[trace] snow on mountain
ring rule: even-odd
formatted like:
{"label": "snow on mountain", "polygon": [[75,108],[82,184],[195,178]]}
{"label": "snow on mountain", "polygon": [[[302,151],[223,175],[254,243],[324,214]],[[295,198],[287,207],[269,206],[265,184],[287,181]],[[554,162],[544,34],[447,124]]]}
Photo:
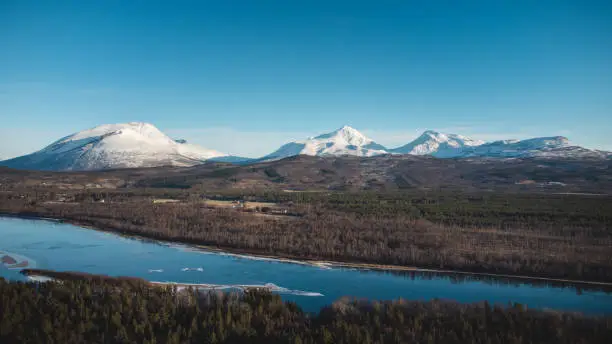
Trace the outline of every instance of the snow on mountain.
{"label": "snow on mountain", "polygon": [[466,157],[500,157],[504,158],[515,157],[538,157],[561,158],[606,158],[610,157],[610,152],[588,149],[578,146],[572,145],[566,137],[560,136],[543,137],[521,140],[510,140],[496,141],[484,144],[465,151],[461,156]]}
{"label": "snow on mountain", "polygon": [[483,157],[514,158],[533,157],[556,158],[612,158],[612,153],[588,149],[570,144],[567,138],[560,136],[535,138],[523,140],[504,140],[489,142],[471,139],[460,135],[442,133],[429,130],[410,143],[394,149],[387,149],[353,128],[346,126],[329,133],[305,140],[287,143],[274,152],[261,158],[255,159],[230,156],[192,144],[180,139],[173,140],[149,123],[128,123],[103,125],[69,135],[34,153],[0,162],[0,165],[21,169],[54,170],[90,170],[163,166],[191,166],[199,164],[207,160],[237,164],[246,164],[279,159],[302,154],[314,156],[334,156],[349,155],[367,157],[384,154],[396,154],[429,155],[440,158]]}
{"label": "snow on mountain", "polygon": [[569,146],[569,142],[567,138],[562,136],[557,136],[553,137],[544,137],[521,140],[505,140],[495,141],[480,145],[464,151],[461,155],[464,156],[476,156],[499,157],[512,157],[535,156],[540,152],[554,150],[560,148]]}
{"label": "snow on mountain", "polygon": [[352,155],[365,157],[384,154],[430,155],[439,158],[480,157],[498,157],[502,158],[525,157],[584,158],[610,158],[612,153],[593,150],[571,145],[565,136],[542,137],[523,140],[504,140],[487,142],[466,137],[461,135],[444,133],[428,130],[411,142],[398,148],[388,149],[368,138],[353,128],[345,126],[335,131],[302,141],[298,141],[287,143],[274,152],[260,159],[256,159],[249,162],[272,160],[303,154],[317,156],[327,156]]}
{"label": "snow on mountain", "polygon": [[334,156],[349,155],[366,157],[383,154],[387,154],[386,148],[370,139],[355,129],[349,126],[344,126],[335,131],[302,141],[291,142],[284,145],[274,152],[260,159],[263,160],[273,160],[302,154],[314,156]]}
{"label": "snow on mountain", "polygon": [[554,158],[563,158],[586,159],[586,158],[593,159],[612,159],[612,152],[599,150],[594,150],[585,148],[578,146],[566,146],[564,147],[559,147],[539,150],[531,151],[527,156],[535,157]]}
{"label": "snow on mountain", "polygon": [[588,149],[570,144],[569,140],[564,136],[542,137],[520,140],[502,140],[490,142],[475,140],[457,134],[446,134],[428,130],[412,142],[400,147],[388,151],[397,154],[428,155],[440,158],[477,157],[517,158],[534,157],[565,158],[609,158],[612,153]]}
{"label": "snow on mountain", "polygon": [[461,155],[464,149],[484,144],[486,142],[479,140],[474,140],[460,135],[452,134],[447,134],[434,131],[428,130],[416,139],[405,145],[394,149],[388,150],[392,153],[418,155],[431,155],[437,157],[444,158],[453,157]]}
{"label": "snow on mountain", "polygon": [[0,164],[5,166],[23,169],[56,170],[94,170],[116,168],[150,167],[167,165],[176,166],[190,166],[198,164],[207,159],[226,155],[216,151],[203,148],[193,144],[176,142],[148,123],[131,122],[127,123],[102,125],[67,136],[34,153],[1,162]]}

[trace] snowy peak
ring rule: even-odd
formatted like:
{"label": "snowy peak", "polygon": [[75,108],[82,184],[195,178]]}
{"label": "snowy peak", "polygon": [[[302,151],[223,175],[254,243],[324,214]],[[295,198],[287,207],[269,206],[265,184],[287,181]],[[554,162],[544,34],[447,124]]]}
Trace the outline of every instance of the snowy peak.
{"label": "snowy peak", "polygon": [[427,130],[414,140],[406,145],[393,149],[388,149],[369,138],[357,130],[349,126],[343,126],[337,130],[301,141],[290,142],[282,146],[274,152],[257,160],[262,161],[280,159],[301,154],[315,156],[332,156],[351,155],[365,157],[386,154],[430,155],[439,158],[480,157],[569,157],[573,158],[588,157],[607,157],[609,153],[589,150],[584,148],[571,146],[567,138],[562,136],[542,137],[523,140],[508,140],[487,142],[455,134],[444,133],[432,130]]}
{"label": "snowy peak", "polygon": [[543,137],[523,140],[517,142],[526,147],[535,149],[550,148],[558,148],[565,147],[570,145],[567,137],[561,136],[556,136],[552,137]]}
{"label": "snowy peak", "polygon": [[536,156],[579,157],[597,157],[602,155],[598,152],[574,146],[571,146],[569,140],[563,136],[554,136],[552,137],[543,137],[521,140],[505,140],[495,141],[481,145],[472,149],[464,151],[463,156],[478,157],[531,157]]}
{"label": "snowy peak", "polygon": [[63,138],[53,143],[39,152],[54,153],[60,153],[67,152],[82,147],[90,149],[93,148],[102,148],[113,151],[138,151],[143,149],[147,150],[169,149],[172,145],[173,141],[154,126],[147,123],[132,122],[128,123],[101,125],[90,129],[78,132]]}
{"label": "snowy peak", "polygon": [[117,124],[106,124],[72,134],[57,141],[37,152],[3,162],[5,166],[23,169],[64,170],[93,170],[115,168],[149,167],[169,165],[174,166],[193,166],[213,157],[223,156],[225,154],[187,143],[177,143],[151,124],[138,122]]}
{"label": "snowy peak", "polygon": [[276,151],[261,159],[267,160],[278,159],[302,154],[314,156],[339,156],[343,155],[364,156],[373,156],[387,153],[386,149],[354,128],[345,125],[335,131],[317,136],[303,141],[297,141],[288,143],[282,146]]}
{"label": "snowy peak", "polygon": [[436,142],[440,144],[446,144],[451,147],[477,146],[485,143],[484,141],[472,139],[461,135],[455,134],[450,134],[442,133],[435,131],[431,130],[427,130],[419,137],[420,141],[424,142],[428,141],[432,141]]}
{"label": "snowy peak", "polygon": [[314,156],[338,156],[349,155],[363,157],[387,154],[429,155],[440,158],[486,157],[513,158],[518,157],[583,158],[612,159],[612,153],[588,149],[572,145],[566,137],[562,136],[541,137],[522,140],[503,140],[486,142],[459,135],[427,130],[409,144],[393,149],[388,149],[369,138],[351,126],[344,126],[331,132],[301,141],[289,142],[270,154],[258,159],[239,158],[201,147],[181,139],[173,140],[151,124],[138,122],[115,124],[105,124],[69,135],[34,153],[0,162],[0,165],[21,169],[48,170],[90,170],[166,166],[192,166],[209,160],[244,164],[285,158],[302,154]]}
{"label": "snowy peak", "polygon": [[427,130],[420,136],[435,140],[439,142],[443,142],[460,141],[468,143],[478,144],[478,142],[482,142],[484,141],[475,140],[461,135],[455,134],[451,134],[443,133],[432,130]]}
{"label": "snowy peak", "polygon": [[442,133],[431,130],[427,130],[416,139],[406,145],[390,150],[391,152],[400,154],[423,155],[430,155],[438,157],[451,157],[460,155],[463,149],[484,144],[484,141],[473,139],[459,135]]}
{"label": "snowy peak", "polygon": [[330,133],[320,135],[314,138],[316,140],[330,140],[336,143],[348,145],[352,145],[359,146],[373,142],[373,141],[357,130],[349,126],[346,125]]}
{"label": "snowy peak", "polygon": [[522,140],[502,140],[490,142],[485,142],[454,134],[448,134],[427,130],[415,140],[403,146],[391,150],[389,151],[396,154],[429,155],[440,158],[475,157],[497,157],[501,158],[534,157],[577,158],[608,158],[611,153],[591,150],[576,146],[572,146],[567,138],[563,136],[540,137]]}

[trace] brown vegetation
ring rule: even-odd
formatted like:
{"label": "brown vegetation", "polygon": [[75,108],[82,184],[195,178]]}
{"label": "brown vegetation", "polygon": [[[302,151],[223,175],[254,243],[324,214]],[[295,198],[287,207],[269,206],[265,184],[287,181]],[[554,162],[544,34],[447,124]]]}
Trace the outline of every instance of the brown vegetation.
{"label": "brown vegetation", "polygon": [[[64,173],[21,171],[0,167],[0,191],[7,186],[32,187],[52,187],[70,190],[87,189],[130,188],[165,188],[211,190],[273,190],[312,191],[341,190],[347,191],[366,190],[383,191],[421,189],[439,190],[444,189],[546,192],[559,192],[612,193],[612,160],[596,159],[592,160],[548,159],[443,159],[415,156],[380,156],[368,158],[348,157],[326,157],[296,156],[282,160],[239,166],[223,163],[210,163],[188,168],[175,168],[169,167]],[[527,180],[534,183],[520,183]]]}
{"label": "brown vegetation", "polygon": [[[229,209],[208,209],[201,202],[202,197],[212,197],[191,191],[151,190],[132,190],[128,191],[80,192],[69,195],[78,205],[66,206],[44,203],[55,195],[47,190],[27,190],[0,194],[0,212],[59,218],[104,229],[154,238],[243,250],[249,252],[299,258],[413,266],[425,268],[523,275],[579,280],[612,281],[612,237],[609,227],[612,222],[612,199],[608,197],[594,197],[571,195],[517,195],[434,193],[371,194],[367,193],[348,194],[268,193],[241,197],[282,204],[294,214],[293,222],[279,217],[256,217]],[[141,201],[152,195],[184,200],[177,204],[155,204]],[[103,197],[106,203],[98,202]]]}

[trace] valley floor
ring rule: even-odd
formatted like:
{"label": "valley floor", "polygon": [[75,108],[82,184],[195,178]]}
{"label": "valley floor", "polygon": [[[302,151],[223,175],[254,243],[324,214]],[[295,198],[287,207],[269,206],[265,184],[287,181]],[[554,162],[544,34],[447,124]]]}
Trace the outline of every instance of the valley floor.
{"label": "valley floor", "polygon": [[[608,197],[591,197],[576,195],[545,196],[541,195],[419,194],[306,194],[282,193],[239,197],[257,200],[267,207],[275,206],[282,215],[258,216],[255,210],[211,207],[200,201],[194,201],[192,192],[164,191],[163,197],[149,195],[147,190],[108,191],[103,195],[88,191],[75,191],[66,202],[49,202],[56,194],[47,190],[26,190],[0,194],[0,212],[13,215],[52,218],[117,233],[220,249],[230,252],[307,261],[316,264],[334,264],[359,268],[411,271],[418,268],[434,271],[450,271],[486,275],[573,281],[612,282],[612,234],[609,227],[612,222],[612,200]],[[158,198],[173,199],[177,202],[156,203],[150,200]],[[104,203],[93,201],[104,198]]]}

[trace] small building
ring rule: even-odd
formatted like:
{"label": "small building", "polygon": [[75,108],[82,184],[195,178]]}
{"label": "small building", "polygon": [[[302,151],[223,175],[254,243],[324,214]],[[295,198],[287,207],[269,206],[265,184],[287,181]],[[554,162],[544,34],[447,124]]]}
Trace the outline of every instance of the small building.
{"label": "small building", "polygon": [[247,208],[244,200],[239,200],[237,201],[232,201],[232,208],[241,209]]}

